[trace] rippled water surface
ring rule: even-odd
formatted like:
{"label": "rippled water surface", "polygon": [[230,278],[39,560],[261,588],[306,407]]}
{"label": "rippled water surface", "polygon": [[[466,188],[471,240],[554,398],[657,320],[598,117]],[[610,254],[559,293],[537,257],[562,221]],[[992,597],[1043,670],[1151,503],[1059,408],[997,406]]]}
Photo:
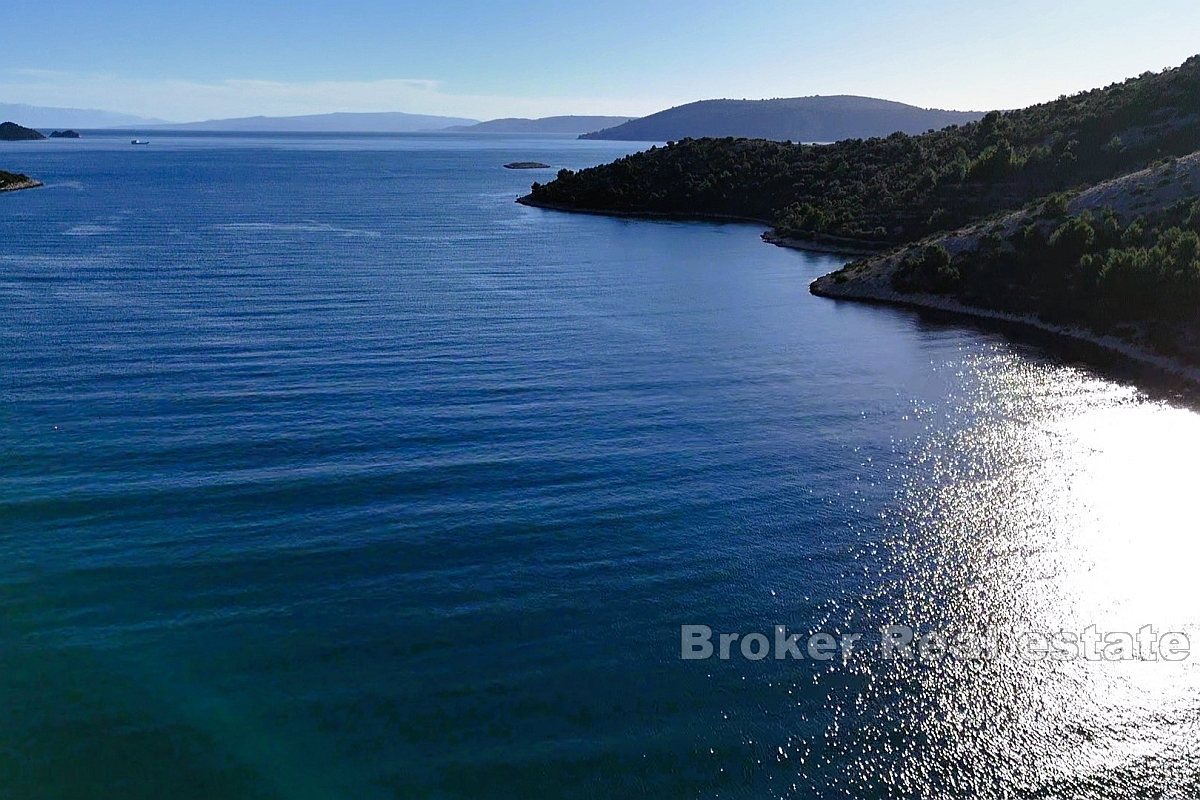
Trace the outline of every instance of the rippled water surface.
{"label": "rippled water surface", "polygon": [[826,661],[680,660],[680,625],[705,624],[720,632],[868,632],[893,623],[951,636],[1154,628],[1200,638],[1194,455],[1200,451],[1200,416],[1166,390],[1138,391],[1113,367],[1097,371],[1037,342],[899,311],[813,299],[806,285],[839,261],[760,244],[755,227],[629,221],[538,211],[511,202],[539,173],[502,170],[513,159],[580,167],[621,156],[625,144],[497,137],[154,137],[150,147],[129,148],[126,136],[5,145],[0,166],[36,174],[47,188],[0,197],[0,795],[15,798],[1188,797],[1200,794],[1200,660],[892,660],[870,651]]}

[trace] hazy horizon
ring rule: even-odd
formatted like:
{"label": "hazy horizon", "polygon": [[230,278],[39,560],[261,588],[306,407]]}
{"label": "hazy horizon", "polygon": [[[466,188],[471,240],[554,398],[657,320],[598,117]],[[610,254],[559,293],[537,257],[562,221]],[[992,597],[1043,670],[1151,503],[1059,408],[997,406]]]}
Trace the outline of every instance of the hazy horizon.
{"label": "hazy horizon", "polygon": [[463,0],[448,0],[435,6],[397,8],[376,0],[341,6],[315,2],[253,7],[225,0],[144,8],[130,5],[106,7],[70,0],[51,5],[19,0],[6,3],[0,18],[23,34],[9,44],[7,66],[0,70],[0,103],[100,110],[177,122],[256,116],[394,112],[480,119],[569,115],[643,115],[698,100],[850,94],[888,99],[926,108],[973,110],[1020,107],[1176,65],[1200,50],[1200,21],[1190,3],[1174,0],[1140,5],[1135,13],[1117,0],[1064,3],[1052,8],[1020,0],[1000,11],[935,0],[917,6],[892,0],[841,4],[757,2],[732,11],[715,2],[664,2],[648,8],[621,0],[602,9],[530,1],[500,9]]}

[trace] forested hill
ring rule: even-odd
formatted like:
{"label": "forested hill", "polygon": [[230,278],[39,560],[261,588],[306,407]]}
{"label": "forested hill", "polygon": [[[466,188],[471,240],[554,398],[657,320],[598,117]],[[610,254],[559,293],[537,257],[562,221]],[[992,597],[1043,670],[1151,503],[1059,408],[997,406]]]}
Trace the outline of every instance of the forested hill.
{"label": "forested hill", "polygon": [[992,112],[979,122],[916,136],[894,134],[886,138],[848,140],[820,147],[733,138],[685,140],[577,173],[564,171],[550,185],[535,185],[522,202],[565,209],[692,216],[725,215],[758,219],[773,224],[780,235],[806,240],[847,239],[860,244],[884,245],[911,241],[933,232],[952,229],[1002,209],[1015,209],[1036,198],[1137,170],[1165,157],[1185,155],[1200,148],[1200,56],[1177,68],[1013,112]]}
{"label": "forested hill", "polygon": [[819,96],[765,100],[706,100],[673,108],[582,136],[586,139],[662,142],[687,138],[716,137],[740,137],[802,142],[830,142],[843,139],[885,136],[897,131],[913,134],[978,120],[983,113],[924,109],[892,101],[856,96]]}

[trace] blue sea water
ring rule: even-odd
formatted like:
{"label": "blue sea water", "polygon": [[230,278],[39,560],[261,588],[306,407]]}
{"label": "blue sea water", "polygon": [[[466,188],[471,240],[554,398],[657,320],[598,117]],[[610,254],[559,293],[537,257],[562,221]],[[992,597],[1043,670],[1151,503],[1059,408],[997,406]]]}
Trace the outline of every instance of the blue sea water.
{"label": "blue sea water", "polygon": [[1191,459],[1200,444],[1200,416],[1162,387],[1136,389],[1130,373],[1018,334],[809,296],[806,285],[842,260],[764,245],[755,226],[636,221],[545,212],[512,203],[530,184],[554,173],[503,170],[514,159],[578,168],[620,157],[634,145],[531,137],[154,135],[146,148],[98,131],[79,139],[4,145],[0,168],[32,173],[46,188],[0,196],[0,795],[7,798],[1058,797],[1189,796],[1199,791],[1200,674],[1195,661],[932,662],[863,658],[680,660],[680,625],[704,624],[719,632],[869,632],[892,622],[945,633],[1161,628],[1200,637]]}

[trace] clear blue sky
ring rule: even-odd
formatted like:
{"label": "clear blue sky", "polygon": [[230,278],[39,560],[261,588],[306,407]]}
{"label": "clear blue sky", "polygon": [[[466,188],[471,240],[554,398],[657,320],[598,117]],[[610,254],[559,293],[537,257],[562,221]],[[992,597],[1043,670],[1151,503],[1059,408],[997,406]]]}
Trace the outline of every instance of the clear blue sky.
{"label": "clear blue sky", "polygon": [[574,113],[640,114],[706,97],[767,97],[847,93],[885,97],[926,106],[973,109],[1019,106],[1177,64],[1200,50],[1200,9],[1195,0],[1132,0],[974,2],[970,0],[866,0],[713,2],[709,0],[485,1],[309,0],[159,0],[1,0],[0,29],[5,31],[4,67],[0,68],[0,102],[93,107],[181,120],[242,115],[392,110],[480,117]]}

